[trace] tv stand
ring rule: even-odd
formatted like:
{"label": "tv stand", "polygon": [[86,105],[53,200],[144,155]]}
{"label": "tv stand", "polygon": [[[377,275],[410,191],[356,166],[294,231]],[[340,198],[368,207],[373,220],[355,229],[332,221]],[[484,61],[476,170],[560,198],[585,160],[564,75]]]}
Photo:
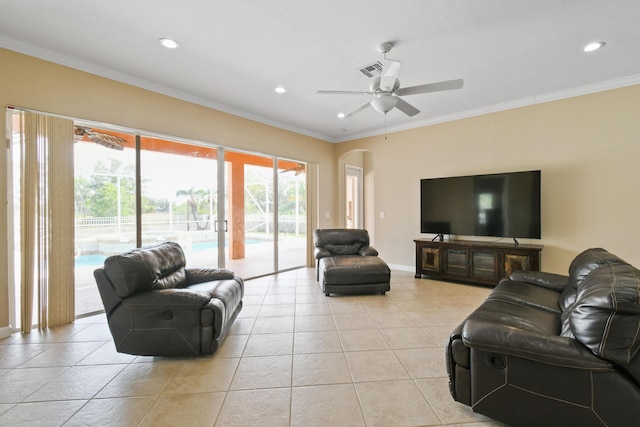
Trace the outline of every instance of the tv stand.
{"label": "tv stand", "polygon": [[534,245],[456,240],[450,241],[439,241],[427,239],[416,239],[416,272],[415,277],[420,278],[424,276],[435,279],[449,280],[490,285],[495,285],[504,277],[508,277],[513,271],[520,270],[540,271],[540,254],[543,247],[539,245]]}
{"label": "tv stand", "polygon": [[431,241],[435,241],[437,240],[441,242],[445,241],[444,240],[444,234],[440,233],[435,236],[434,237]]}

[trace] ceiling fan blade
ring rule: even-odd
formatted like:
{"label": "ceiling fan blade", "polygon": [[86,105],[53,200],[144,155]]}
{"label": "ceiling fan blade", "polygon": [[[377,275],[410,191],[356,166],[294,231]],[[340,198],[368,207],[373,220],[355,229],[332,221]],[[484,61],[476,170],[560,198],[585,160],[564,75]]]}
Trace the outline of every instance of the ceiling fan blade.
{"label": "ceiling fan blade", "polygon": [[397,79],[399,71],[401,66],[401,62],[392,60],[388,60],[384,59],[383,68],[380,80],[380,89],[383,91],[392,91]]}
{"label": "ceiling fan blade", "polygon": [[464,83],[463,79],[456,79],[454,80],[444,81],[440,82],[421,85],[403,88],[401,88],[395,91],[395,94],[400,96],[418,94],[450,90],[463,88]]}
{"label": "ceiling fan blade", "polygon": [[345,114],[345,117],[350,117],[363,110],[369,107],[370,105],[370,101],[369,101],[365,103],[356,108],[349,112]]}
{"label": "ceiling fan blade", "polygon": [[371,95],[375,94],[373,92],[363,91],[344,91],[322,90],[318,90],[317,89],[316,94],[323,94],[344,95]]}
{"label": "ceiling fan blade", "polygon": [[396,96],[397,102],[395,106],[395,107],[410,117],[412,117],[421,112],[420,111],[412,105],[408,103],[402,99]]}

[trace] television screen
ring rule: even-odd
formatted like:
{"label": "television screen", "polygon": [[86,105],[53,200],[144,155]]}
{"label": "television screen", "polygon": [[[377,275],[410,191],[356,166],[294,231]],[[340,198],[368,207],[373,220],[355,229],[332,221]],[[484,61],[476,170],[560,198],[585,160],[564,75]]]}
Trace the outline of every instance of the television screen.
{"label": "television screen", "polygon": [[421,179],[421,233],[506,237],[513,238],[541,238],[541,210],[540,206],[541,184],[541,171],[533,171],[428,179]]}

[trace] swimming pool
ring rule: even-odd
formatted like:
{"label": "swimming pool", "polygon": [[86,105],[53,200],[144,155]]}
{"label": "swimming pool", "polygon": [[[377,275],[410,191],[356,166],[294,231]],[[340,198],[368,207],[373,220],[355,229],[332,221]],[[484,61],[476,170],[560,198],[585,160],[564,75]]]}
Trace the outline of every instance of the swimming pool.
{"label": "swimming pool", "polygon": [[75,259],[75,267],[81,267],[96,266],[103,265],[104,261],[107,258],[103,255],[95,254],[90,254],[88,255],[81,255]]}
{"label": "swimming pool", "polygon": [[[81,255],[75,259],[75,267],[86,267],[99,266],[103,265],[106,258],[106,256],[98,254],[89,254],[85,255]],[[193,243],[190,250],[184,252],[200,252],[219,248],[218,247],[217,241],[212,241],[208,242],[201,242]],[[259,243],[262,241],[253,239],[255,240],[245,240],[246,245]],[[225,242],[225,247],[228,247],[228,242]]]}

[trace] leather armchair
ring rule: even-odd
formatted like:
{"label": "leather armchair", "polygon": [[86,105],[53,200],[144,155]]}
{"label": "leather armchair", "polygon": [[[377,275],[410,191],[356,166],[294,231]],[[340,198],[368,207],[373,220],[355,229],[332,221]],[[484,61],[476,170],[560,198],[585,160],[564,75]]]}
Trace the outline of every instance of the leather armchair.
{"label": "leather armchair", "polygon": [[367,230],[363,229],[318,229],[314,231],[314,254],[316,261],[316,265],[317,281],[319,278],[319,262],[322,258],[346,255],[377,256],[378,252],[374,247],[370,246],[370,238]]}
{"label": "leather armchair", "polygon": [[333,293],[379,293],[383,294],[390,289],[390,270],[387,264],[378,257],[378,251],[370,245],[369,235],[366,229],[316,229],[314,233],[314,254],[317,261],[316,272],[316,277],[326,297]]}
{"label": "leather armchair", "polygon": [[95,269],[94,274],[104,306],[109,326],[117,351],[137,355],[176,356],[211,354],[218,348],[241,309],[244,287],[242,279],[229,270],[210,268],[186,268],[186,260],[182,248],[175,242],[167,242],[157,245],[136,249],[124,254],[112,256],[106,259],[103,268]]}

